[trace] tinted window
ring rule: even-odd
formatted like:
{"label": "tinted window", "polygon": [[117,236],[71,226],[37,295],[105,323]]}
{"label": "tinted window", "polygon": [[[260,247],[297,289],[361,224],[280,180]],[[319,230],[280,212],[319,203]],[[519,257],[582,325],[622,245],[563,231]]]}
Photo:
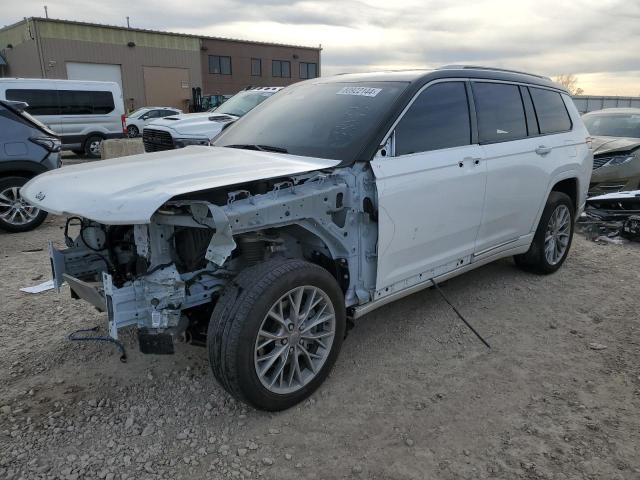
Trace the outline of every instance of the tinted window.
{"label": "tinted window", "polygon": [[113,111],[115,107],[112,93],[107,91],[83,91],[61,90],[59,92],[61,114],[66,115],[80,115],[103,114],[107,114]]}
{"label": "tinted window", "polygon": [[252,58],[251,61],[251,75],[254,76],[260,76],[262,75],[261,68],[261,59]]}
{"label": "tinted window", "polygon": [[464,82],[448,82],[433,85],[429,87],[419,95],[396,127],[396,155],[401,155],[465,145],[470,144],[471,132],[467,96]]}
{"label": "tinted window", "polygon": [[272,60],[272,77],[283,77],[287,78],[291,76],[290,69],[290,61]]}
{"label": "tinted window", "polygon": [[640,138],[640,113],[635,114],[591,114],[583,117],[584,124],[591,135],[598,136],[625,137],[636,138]]}
{"label": "tinted window", "polygon": [[[350,83],[321,83],[317,84],[299,83],[280,91],[222,133],[215,143],[216,146],[244,145],[261,145],[287,149],[288,154],[348,161],[354,161],[360,152],[374,141],[373,137],[382,123],[386,120],[401,93],[406,89],[407,84],[402,82],[356,82]],[[230,99],[219,108],[223,109],[234,100]]]}
{"label": "tinted window", "polygon": [[541,134],[547,134],[567,131],[571,129],[571,121],[560,93],[549,90],[529,87],[536,113]]}
{"label": "tinted window", "polygon": [[478,124],[479,142],[484,143],[499,142],[522,138],[527,136],[526,122],[522,101],[518,87],[514,85],[495,83],[480,83],[474,82],[472,85],[474,96]]}
{"label": "tinted window", "polygon": [[6,100],[24,101],[29,105],[26,110],[32,115],[56,115],[60,114],[60,109],[58,101],[58,92],[55,90],[18,89],[8,89],[6,92]]}
{"label": "tinted window", "polygon": [[231,57],[227,56],[209,55],[208,59],[209,61],[209,73],[213,74],[232,75],[231,64]]}

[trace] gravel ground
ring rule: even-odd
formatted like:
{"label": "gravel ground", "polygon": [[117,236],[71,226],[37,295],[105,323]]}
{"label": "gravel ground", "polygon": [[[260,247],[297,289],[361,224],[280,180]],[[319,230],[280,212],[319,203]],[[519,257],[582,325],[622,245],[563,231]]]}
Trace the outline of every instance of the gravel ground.
{"label": "gravel ground", "polygon": [[62,241],[62,219],[52,218],[34,232],[0,237],[0,479],[126,479],[267,478],[290,479],[374,478],[411,479],[640,479],[640,361],[639,312],[640,248],[636,245],[598,245],[577,237],[565,267],[553,276],[541,277],[519,272],[510,260],[502,260],[448,282],[443,291],[493,346],[489,352],[461,323],[433,289],[421,292],[368,315],[350,332],[332,375],[308,402],[285,412],[270,415],[234,402],[212,378],[203,348],[180,344],[174,356],[145,356],[137,352],[134,332],[124,334],[130,359],[125,365],[112,345],[70,343],[65,336],[73,330],[99,325],[104,335],[106,318],[85,303],[71,300],[68,290],[31,295],[19,292],[18,287],[37,284],[49,277],[46,240]]}

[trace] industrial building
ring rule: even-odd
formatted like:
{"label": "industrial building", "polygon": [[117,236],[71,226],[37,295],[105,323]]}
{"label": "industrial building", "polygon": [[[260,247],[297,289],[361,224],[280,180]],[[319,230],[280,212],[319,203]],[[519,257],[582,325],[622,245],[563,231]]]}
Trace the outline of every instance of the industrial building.
{"label": "industrial building", "polygon": [[320,48],[297,46],[164,32],[53,19],[32,17],[0,29],[0,76],[11,77],[115,81],[121,85],[127,111],[147,105],[172,106],[188,110],[192,96],[192,89],[200,87],[203,95],[230,95],[249,85],[264,86],[285,86],[300,80],[320,76]]}

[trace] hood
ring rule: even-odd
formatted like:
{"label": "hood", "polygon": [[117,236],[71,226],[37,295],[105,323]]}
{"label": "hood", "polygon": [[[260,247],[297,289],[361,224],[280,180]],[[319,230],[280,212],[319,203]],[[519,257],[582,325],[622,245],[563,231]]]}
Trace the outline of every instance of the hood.
{"label": "hood", "polygon": [[595,136],[592,139],[592,146],[594,155],[599,155],[618,152],[626,152],[634,149],[640,147],[640,138],[617,137]]}
{"label": "hood", "polygon": [[77,215],[105,224],[147,224],[154,212],[168,200],[178,195],[253,181],[297,174],[334,167],[341,162],[335,160],[319,159],[275,153],[219,147],[191,146],[182,149],[143,154],[65,167],[42,174],[29,181],[21,190],[21,195],[30,203],[43,210],[59,215]]}
{"label": "hood", "polygon": [[225,114],[217,114],[213,112],[198,113],[175,115],[156,120],[147,125],[145,128],[163,127],[174,131],[177,136],[184,135],[188,137],[199,137],[212,139],[221,131],[223,126],[238,119],[238,117]]}

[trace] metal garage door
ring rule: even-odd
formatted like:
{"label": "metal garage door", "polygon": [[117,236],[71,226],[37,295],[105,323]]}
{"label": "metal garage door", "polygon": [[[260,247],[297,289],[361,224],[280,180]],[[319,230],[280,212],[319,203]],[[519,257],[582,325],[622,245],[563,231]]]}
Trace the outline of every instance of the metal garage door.
{"label": "metal garage door", "polygon": [[183,109],[186,109],[187,103],[190,97],[191,89],[188,69],[164,67],[152,67],[144,66],[144,78],[145,98],[147,106],[170,106]]}
{"label": "metal garage door", "polygon": [[115,82],[119,84],[122,92],[122,77],[120,65],[114,64],[79,63],[79,62],[66,62],[67,78],[71,80],[82,80],[105,81]]}

